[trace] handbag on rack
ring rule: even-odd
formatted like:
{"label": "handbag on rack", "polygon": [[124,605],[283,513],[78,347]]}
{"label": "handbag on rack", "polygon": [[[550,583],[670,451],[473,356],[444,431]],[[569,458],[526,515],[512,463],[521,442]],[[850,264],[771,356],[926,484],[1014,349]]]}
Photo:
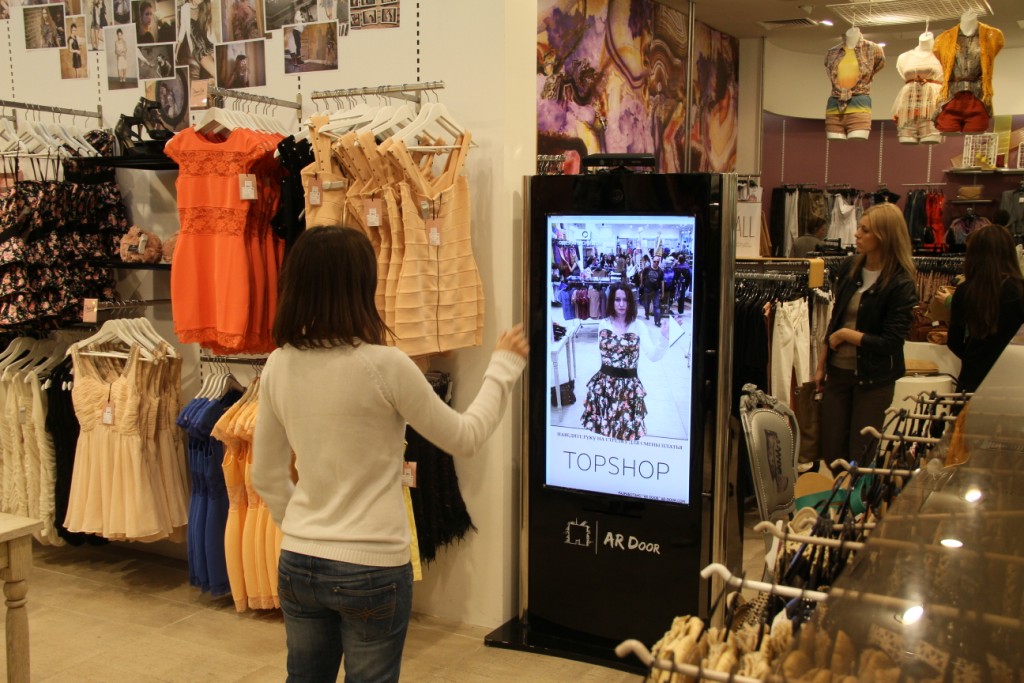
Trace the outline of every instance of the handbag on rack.
{"label": "handbag on rack", "polygon": [[[575,390],[575,380],[570,380],[561,384],[558,388],[561,406],[573,405],[576,401]],[[555,408],[558,404],[555,393],[556,388],[551,386],[550,395],[551,405]]]}

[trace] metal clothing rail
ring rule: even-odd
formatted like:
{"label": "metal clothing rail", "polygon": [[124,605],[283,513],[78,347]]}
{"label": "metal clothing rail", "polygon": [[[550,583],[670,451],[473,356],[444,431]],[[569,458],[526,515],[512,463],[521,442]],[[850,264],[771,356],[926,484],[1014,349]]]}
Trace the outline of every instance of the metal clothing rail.
{"label": "metal clothing rail", "polygon": [[419,96],[411,93],[444,89],[446,84],[442,81],[434,81],[430,82],[394,85],[386,85],[371,87],[352,88],[318,91],[314,91],[309,98],[313,100],[372,95],[386,95],[393,98],[402,99],[414,102],[419,102]]}
{"label": "metal clothing rail", "polygon": [[756,259],[738,259],[735,263],[735,271],[738,276],[741,272],[745,277],[753,273],[801,273],[807,275],[807,285],[811,288],[824,286],[824,275],[825,265],[823,260],[819,258],[790,259],[782,258],[758,258]]}
{"label": "metal clothing rail", "polygon": [[253,364],[260,365],[265,364],[267,357],[263,356],[246,357],[242,356],[218,356],[206,354],[200,354],[200,362],[223,363]]}
{"label": "metal clothing rail", "polygon": [[697,665],[685,664],[678,664],[670,660],[658,659],[654,657],[644,644],[634,639],[628,639],[615,647],[616,656],[623,657],[633,653],[646,667],[681,674],[689,679],[698,681],[702,680],[715,681],[722,683],[761,683],[779,681],[784,679],[775,675],[771,675],[766,679],[756,678],[732,673],[707,670]]}
{"label": "metal clothing rail", "polygon": [[107,302],[92,298],[86,298],[82,300],[83,304],[82,309],[82,322],[93,323],[98,321],[98,313],[102,311],[122,311],[172,303],[170,299],[136,300],[131,300],[116,302]]}
{"label": "metal clothing rail", "polygon": [[295,101],[287,100],[222,88],[215,86],[209,86],[208,93],[208,97],[228,97],[242,100],[294,109],[301,111],[302,107],[301,101],[301,94],[298,94]]}
{"label": "metal clothing rail", "polygon": [[102,119],[102,105],[98,105],[96,111],[82,110],[19,102],[10,100],[0,99],[0,107],[7,107],[39,112],[61,114],[75,116],[88,117]]}

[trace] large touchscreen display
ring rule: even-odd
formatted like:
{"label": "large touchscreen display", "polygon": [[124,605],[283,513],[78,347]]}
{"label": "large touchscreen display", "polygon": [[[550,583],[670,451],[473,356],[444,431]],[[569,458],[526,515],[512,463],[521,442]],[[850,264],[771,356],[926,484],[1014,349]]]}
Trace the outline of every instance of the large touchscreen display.
{"label": "large touchscreen display", "polygon": [[547,456],[545,481],[548,486],[682,504],[690,503],[690,449],[693,336],[694,268],[694,218],[685,216],[549,215],[548,220],[551,291],[547,304],[549,333],[546,354],[548,385]]}

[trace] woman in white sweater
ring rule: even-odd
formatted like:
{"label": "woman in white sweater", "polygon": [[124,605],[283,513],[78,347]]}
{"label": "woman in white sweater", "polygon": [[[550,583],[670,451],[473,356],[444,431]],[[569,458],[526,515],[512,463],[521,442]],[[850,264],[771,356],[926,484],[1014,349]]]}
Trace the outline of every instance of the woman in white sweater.
{"label": "woman in white sweater", "polygon": [[[411,606],[410,536],[401,488],[406,423],[434,444],[457,457],[473,455],[493,431],[504,412],[511,391],[525,367],[528,347],[521,325],[501,334],[477,397],[465,412],[459,413],[440,400],[415,363],[397,348],[385,345],[386,327],[375,308],[376,258],[368,238],[349,228],[321,227],[303,233],[292,248],[282,270],[280,298],[272,332],[279,348],[270,355],[262,374],[252,473],[253,483],[283,533],[279,571],[279,593],[287,633],[289,681],[335,681],[344,653],[346,681],[397,681]],[[289,472],[293,451],[298,479],[294,484]]]}

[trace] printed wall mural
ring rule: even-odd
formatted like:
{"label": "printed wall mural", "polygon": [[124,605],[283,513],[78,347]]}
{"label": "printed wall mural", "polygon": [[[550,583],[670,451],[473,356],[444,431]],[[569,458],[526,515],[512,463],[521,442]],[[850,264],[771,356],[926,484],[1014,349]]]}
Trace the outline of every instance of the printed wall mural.
{"label": "printed wall mural", "polygon": [[[695,135],[692,169],[733,170],[735,162],[737,40],[706,27],[700,28],[695,61],[719,60],[729,65],[728,78],[708,89],[704,75],[694,74],[694,89],[699,98],[692,106],[690,127],[687,123],[687,93],[690,69],[687,62],[689,15],[650,0],[539,0],[537,34],[538,154],[566,154],[566,172],[578,172],[580,157],[593,153],[654,153],[659,172],[683,172],[687,147]],[[708,130],[717,136],[727,130],[732,152],[722,151],[729,143],[705,144],[703,137]],[[708,122],[698,122],[698,115]]]}
{"label": "printed wall mural", "polygon": [[735,169],[736,161],[738,114],[738,40],[699,22],[695,22],[693,41],[694,61],[690,126],[691,158],[690,170],[697,172],[727,172]]}

